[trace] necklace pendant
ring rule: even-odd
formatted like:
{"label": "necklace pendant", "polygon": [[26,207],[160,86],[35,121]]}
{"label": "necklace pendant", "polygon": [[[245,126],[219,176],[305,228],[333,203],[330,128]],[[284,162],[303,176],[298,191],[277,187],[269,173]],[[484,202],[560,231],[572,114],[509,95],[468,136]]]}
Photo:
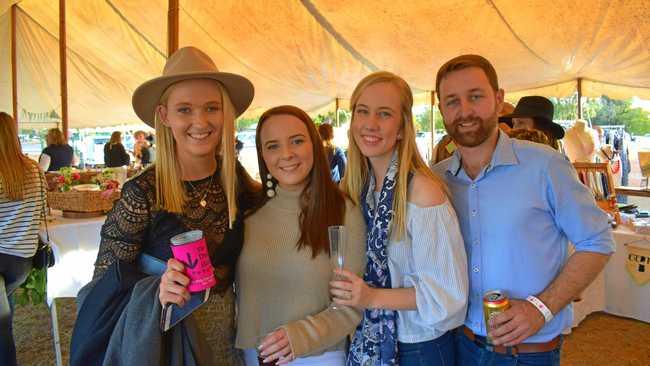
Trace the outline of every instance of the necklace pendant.
{"label": "necklace pendant", "polygon": [[201,207],[206,207],[207,205],[207,200],[206,202],[205,198],[204,198],[199,201],[201,202],[199,202]]}

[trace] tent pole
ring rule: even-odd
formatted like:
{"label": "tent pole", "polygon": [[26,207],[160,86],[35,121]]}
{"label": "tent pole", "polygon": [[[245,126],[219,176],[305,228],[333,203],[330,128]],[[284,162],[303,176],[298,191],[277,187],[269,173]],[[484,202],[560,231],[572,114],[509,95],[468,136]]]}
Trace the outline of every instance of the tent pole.
{"label": "tent pole", "polygon": [[62,120],[62,130],[65,141],[68,141],[69,136],[68,125],[68,106],[67,83],[67,75],[66,30],[66,5],[65,0],[59,0],[59,48],[60,70],[60,90],[61,94]]}
{"label": "tent pole", "polygon": [[339,98],[335,98],[335,122],[337,127],[340,127],[339,114],[339,109],[340,107],[339,102]]}
{"label": "tent pole", "polygon": [[18,127],[18,118],[17,97],[17,68],[16,45],[16,19],[17,5],[15,4],[11,6],[11,63],[12,85],[12,107],[14,121]]}
{"label": "tent pole", "polygon": [[171,56],[178,48],[179,42],[179,0],[168,0],[168,42],[167,57]]}
{"label": "tent pole", "polygon": [[582,119],[582,107],[581,103],[582,93],[582,78],[577,78],[577,113],[578,119]]}
{"label": "tent pole", "polygon": [[435,91],[433,90],[431,91],[430,104],[430,113],[431,135],[431,148],[430,152],[432,155],[433,149],[435,146],[435,139],[436,135],[435,126],[435,119],[434,121],[435,115],[434,111],[435,101]]}

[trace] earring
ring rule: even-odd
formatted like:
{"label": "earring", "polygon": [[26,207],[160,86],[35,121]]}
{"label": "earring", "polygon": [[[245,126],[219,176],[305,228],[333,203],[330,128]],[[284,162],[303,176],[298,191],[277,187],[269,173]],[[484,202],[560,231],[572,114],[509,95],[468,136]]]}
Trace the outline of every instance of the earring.
{"label": "earring", "polygon": [[266,176],[266,187],[268,188],[266,191],[267,196],[270,198],[274,197],[276,193],[275,189],[274,188],[274,183],[272,179],[273,178],[271,174],[269,172]]}

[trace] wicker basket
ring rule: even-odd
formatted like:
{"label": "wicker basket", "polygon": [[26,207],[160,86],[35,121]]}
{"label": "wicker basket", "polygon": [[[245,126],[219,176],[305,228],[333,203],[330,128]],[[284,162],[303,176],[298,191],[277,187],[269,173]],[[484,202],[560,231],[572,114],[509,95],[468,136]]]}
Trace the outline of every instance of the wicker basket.
{"label": "wicker basket", "polygon": [[99,212],[103,213],[109,211],[113,206],[114,201],[120,198],[120,191],[115,191],[107,198],[102,198],[102,191],[76,191],[60,192],[52,191],[47,193],[48,197],[48,204],[50,208],[64,211],[89,213],[87,212]]}

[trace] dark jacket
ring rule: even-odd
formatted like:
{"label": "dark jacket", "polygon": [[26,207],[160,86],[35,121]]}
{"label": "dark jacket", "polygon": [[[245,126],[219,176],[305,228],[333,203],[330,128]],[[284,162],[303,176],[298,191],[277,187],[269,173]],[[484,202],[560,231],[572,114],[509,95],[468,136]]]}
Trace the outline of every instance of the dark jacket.
{"label": "dark jacket", "polygon": [[104,147],[104,160],[105,166],[109,168],[122,166],[129,165],[130,159],[129,155],[126,152],[124,146],[120,143],[115,144],[111,146],[111,143],[106,143]]}
{"label": "dark jacket", "polygon": [[337,147],[332,148],[327,150],[328,156],[331,172],[331,178],[335,183],[339,183],[343,177],[345,172],[346,163],[347,163],[345,154],[341,148]]}
{"label": "dark jacket", "polygon": [[74,153],[72,147],[66,143],[62,145],[51,145],[45,148],[41,153],[48,155],[51,160],[47,171],[57,171],[64,167],[70,167],[72,163]]}
{"label": "dark jacket", "polygon": [[[70,366],[129,365],[207,365],[215,363],[209,360],[211,356],[197,333],[191,316],[183,320],[180,324],[163,334],[159,328],[160,314],[160,305],[157,292],[163,269],[155,270],[145,274],[140,265],[119,260],[112,264],[102,276],[92,281],[81,289],[77,298],[78,313],[71,341],[70,358]],[[164,263],[172,256],[169,242],[172,236],[187,231],[183,224],[175,215],[164,212],[159,215],[153,223],[144,253],[159,259]],[[224,245],[211,258],[214,265],[228,255],[227,251],[240,250],[243,243],[243,219],[239,216],[232,229],[225,232]]]}

